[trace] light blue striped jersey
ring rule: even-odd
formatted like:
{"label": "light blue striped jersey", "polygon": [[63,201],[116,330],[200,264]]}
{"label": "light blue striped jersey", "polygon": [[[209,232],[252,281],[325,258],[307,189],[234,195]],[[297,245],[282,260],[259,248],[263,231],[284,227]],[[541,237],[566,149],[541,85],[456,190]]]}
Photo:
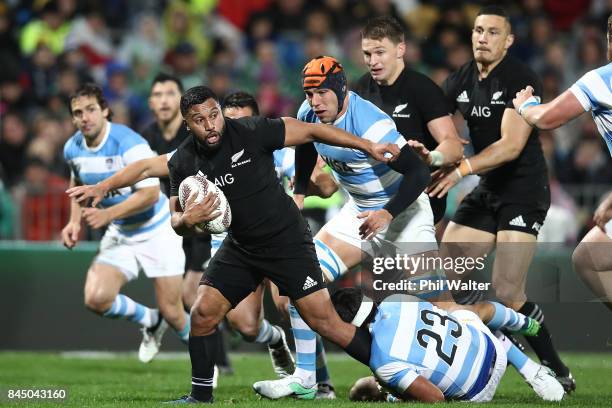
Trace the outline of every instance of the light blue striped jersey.
{"label": "light blue striped jersey", "polygon": [[284,177],[291,179],[295,174],[295,150],[288,147],[286,147],[281,149],[273,151],[273,156],[275,169],[278,180],[282,183]]}
{"label": "light blue striped jersey", "polygon": [[402,392],[419,376],[423,376],[439,388],[447,399],[459,399],[467,394],[479,379],[487,351],[487,345],[490,341],[483,332],[473,326],[460,323],[444,311],[429,303],[409,295],[392,295],[384,300],[379,306],[370,328],[372,336],[372,347],[370,367],[377,377],[392,389]]}
{"label": "light blue striped jersey", "polygon": [[[88,147],[82,134],[79,130],[67,141],[64,147],[64,157],[70,167],[72,176],[78,184],[95,184],[111,176],[124,167],[133,162],[155,156],[145,139],[129,128],[120,124],[108,122],[106,132],[102,141],[99,145],[93,148]],[[168,222],[170,215],[167,197],[160,192],[159,199],[154,205],[126,218],[114,220],[111,224],[118,228],[120,232],[128,236],[144,237],[146,233],[152,231],[164,222]],[[139,182],[133,186],[110,191],[100,203],[101,208],[111,207],[124,201],[140,188],[159,185],[159,180],[155,178],[150,178]]]}
{"label": "light blue striped jersey", "polygon": [[606,65],[591,71],[587,73],[571,86],[570,91],[574,94],[581,104],[585,111],[590,111],[600,133],[606,142],[610,153],[612,156],[612,62]]}
{"label": "light blue striped jersey", "polygon": [[[382,208],[397,192],[402,179],[403,175],[393,170],[385,164],[375,160],[362,151],[319,143],[314,143],[317,151],[332,169],[334,177],[347,192],[361,211]],[[347,111],[335,121],[333,125],[359,137],[382,143],[388,142],[397,144],[400,148],[406,144],[404,138],[397,130],[394,122],[387,114],[370,102],[351,91],[349,95]],[[321,123],[308,102],[304,101],[299,109],[297,119],[312,123]]]}

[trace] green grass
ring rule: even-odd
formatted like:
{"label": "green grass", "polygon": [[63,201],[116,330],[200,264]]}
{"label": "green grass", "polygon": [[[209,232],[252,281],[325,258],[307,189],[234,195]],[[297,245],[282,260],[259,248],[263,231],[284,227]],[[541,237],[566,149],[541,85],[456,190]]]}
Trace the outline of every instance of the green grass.
{"label": "green grass", "polygon": [[[67,401],[60,403],[16,403],[8,406],[51,406],[100,407],[110,406],[133,407],[160,406],[160,402],[181,396],[190,390],[190,366],[186,357],[166,360],[157,360],[148,365],[140,364],[134,355],[124,355],[114,358],[89,358],[69,357],[51,353],[22,353],[0,352],[0,388],[5,394],[7,388],[67,388],[69,395]],[[359,407],[384,406],[380,404],[350,403],[347,399],[348,388],[356,378],[367,375],[367,369],[341,355],[330,355],[330,369],[337,389],[338,399],[334,401],[298,401],[290,400],[274,401],[260,400],[251,389],[251,384],[255,381],[274,377],[266,354],[240,354],[231,356],[235,375],[220,378],[220,385],[215,394],[217,405],[224,405],[252,407],[284,407],[320,405],[338,407],[355,406]],[[578,390],[560,404],[565,407],[612,407],[612,354],[575,354],[563,355],[577,380]],[[509,369],[492,404],[498,407],[549,406],[554,404],[542,402],[513,370]],[[4,394],[0,399],[0,406],[5,405],[6,399]]]}

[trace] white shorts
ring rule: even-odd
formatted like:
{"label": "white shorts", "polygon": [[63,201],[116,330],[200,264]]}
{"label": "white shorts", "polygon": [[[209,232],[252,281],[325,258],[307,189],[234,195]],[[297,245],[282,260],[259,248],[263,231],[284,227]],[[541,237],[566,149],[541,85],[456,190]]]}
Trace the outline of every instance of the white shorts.
{"label": "white shorts", "polygon": [[471,325],[489,337],[495,347],[496,355],[496,359],[494,367],[489,380],[483,389],[470,400],[472,402],[487,402],[491,401],[495,394],[497,388],[505,372],[507,364],[507,355],[505,349],[501,343],[491,332],[488,328],[475,313],[467,310],[458,310],[450,313],[451,316],[457,318],[462,324]]}
{"label": "white shorts", "polygon": [[139,239],[137,235],[128,237],[123,234],[113,225],[109,226],[101,241],[99,251],[93,262],[111,265],[120,270],[129,281],[137,278],[140,271],[144,272],[147,277],[152,278],[181,275],[184,273],[185,261],[185,256],[182,246],[182,237],[176,234],[168,220],[155,229],[155,234],[147,234],[147,239]]}
{"label": "white shorts", "polygon": [[[433,216],[428,196],[422,193],[417,200],[396,217],[392,221],[388,228],[378,233],[374,239],[375,242],[386,241],[390,243],[407,243],[400,247],[398,253],[410,255],[421,253],[437,249]],[[353,200],[349,200],[342,208],[322,229],[337,238],[353,246],[361,249],[373,256],[371,247],[372,243],[360,237],[359,228],[365,219],[356,218],[361,212],[357,207]]]}
{"label": "white shorts", "polygon": [[607,235],[611,240],[612,238],[612,219],[605,224],[605,231]]}

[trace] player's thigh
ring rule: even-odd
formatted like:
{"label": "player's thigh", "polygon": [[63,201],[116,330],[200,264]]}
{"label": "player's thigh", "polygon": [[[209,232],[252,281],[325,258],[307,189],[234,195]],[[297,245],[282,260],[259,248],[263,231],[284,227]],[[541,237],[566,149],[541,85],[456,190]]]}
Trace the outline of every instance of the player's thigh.
{"label": "player's thigh", "polygon": [[328,290],[322,289],[294,301],[294,303],[300,315],[309,326],[320,334],[334,342],[341,345],[350,343],[352,336],[347,336],[346,331],[343,331],[346,325],[341,319],[334,308]]}
{"label": "player's thigh", "polygon": [[180,275],[171,276],[154,278],[153,280],[157,301],[160,306],[165,305],[175,305],[182,306],[181,298],[182,292],[183,277]]}
{"label": "player's thigh", "polygon": [[610,254],[612,246],[612,238],[605,232],[596,226],[588,232],[575,249],[572,257],[574,266],[580,273],[584,270],[595,271],[608,271],[612,270],[612,255]]}

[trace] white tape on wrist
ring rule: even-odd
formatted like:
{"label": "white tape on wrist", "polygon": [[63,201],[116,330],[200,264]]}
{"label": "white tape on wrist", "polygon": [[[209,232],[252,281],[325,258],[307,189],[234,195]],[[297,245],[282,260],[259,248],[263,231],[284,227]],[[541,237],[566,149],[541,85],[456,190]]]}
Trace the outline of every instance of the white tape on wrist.
{"label": "white tape on wrist", "polygon": [[430,152],[431,161],[430,165],[432,166],[439,167],[443,164],[444,160],[444,156],[443,153],[436,150],[434,150]]}
{"label": "white tape on wrist", "polygon": [[529,107],[539,105],[540,103],[540,98],[535,96],[531,96],[526,100],[519,106],[518,113],[522,116],[525,109]]}

